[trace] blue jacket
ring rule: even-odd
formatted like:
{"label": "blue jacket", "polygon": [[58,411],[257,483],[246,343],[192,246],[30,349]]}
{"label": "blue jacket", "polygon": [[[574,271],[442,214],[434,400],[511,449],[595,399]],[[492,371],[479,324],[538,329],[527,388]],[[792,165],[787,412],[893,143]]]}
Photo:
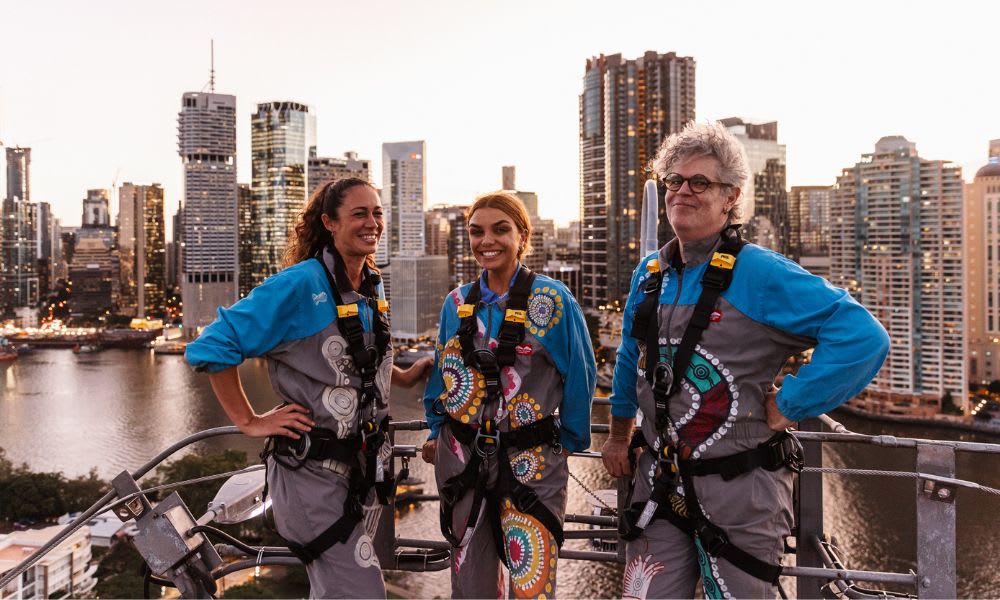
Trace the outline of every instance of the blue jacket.
{"label": "blue jacket", "polygon": [[[505,400],[516,404],[515,399],[530,399],[541,415],[559,411],[561,443],[568,451],[579,451],[590,447],[590,411],[596,380],[596,365],[589,335],[581,309],[567,288],[561,282],[537,274],[528,303],[525,341],[518,349],[518,357],[513,369],[505,368],[501,376]],[[445,408],[452,417],[478,423],[484,411],[468,410],[470,406],[464,390],[469,389],[474,393],[478,374],[462,365],[457,333],[460,322],[458,310],[472,285],[481,285],[482,301],[476,313],[479,323],[479,333],[476,337],[477,347],[482,345],[484,333],[495,342],[504,314],[507,296],[499,297],[489,291],[481,278],[477,283],[466,284],[452,291],[445,300],[441,313],[435,364],[424,393],[425,410],[431,431],[429,439],[437,438],[444,417],[433,410]]]}
{"label": "blue jacket", "polygon": [[[785,377],[776,401],[781,413],[794,421],[828,412],[861,391],[878,371],[888,353],[889,340],[886,331],[873,316],[844,290],[836,288],[783,256],[749,243],[738,255],[731,285],[722,295],[685,376],[684,385],[670,400],[670,412],[676,428],[698,454],[720,455],[726,439],[737,440],[726,451],[743,450],[769,435],[762,400],[789,356],[814,347],[810,361],[795,374]],[[613,416],[634,417],[638,406],[652,419],[652,396],[640,366],[645,364],[643,345],[631,335],[635,312],[644,295],[643,286],[650,274],[646,264],[658,260],[664,275],[659,301],[660,360],[671,362],[702,290],[700,280],[720,242],[718,235],[685,245],[686,266],[680,271],[670,266],[668,258],[677,251],[677,239],[643,260],[634,273],[625,310],[611,398]]]}

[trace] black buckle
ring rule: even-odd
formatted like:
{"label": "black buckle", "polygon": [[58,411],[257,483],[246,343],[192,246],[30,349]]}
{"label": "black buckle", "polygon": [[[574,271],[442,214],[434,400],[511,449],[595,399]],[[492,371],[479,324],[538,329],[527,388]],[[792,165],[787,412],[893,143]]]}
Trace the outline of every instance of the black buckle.
{"label": "black buckle", "polygon": [[523,514],[529,514],[530,512],[539,501],[538,494],[525,485],[518,485],[512,493],[512,497],[516,509]]}
{"label": "black buckle", "polygon": [[706,521],[701,525],[696,528],[696,533],[707,553],[714,557],[718,557],[730,543],[727,534],[719,528]]}
{"label": "black buckle", "polygon": [[638,508],[634,507],[631,507],[621,512],[618,522],[618,531],[622,539],[626,541],[631,541],[636,539],[641,536],[644,530],[636,526],[640,512]]}
{"label": "black buckle", "polygon": [[657,460],[662,475],[670,474],[672,479],[676,478],[680,471],[679,464],[679,457],[674,447],[670,445],[661,437],[660,441],[661,449],[658,453]]}
{"label": "black buckle", "polygon": [[499,364],[496,355],[492,350],[486,349],[476,349],[473,354],[475,366],[487,379],[494,378],[499,380]]}

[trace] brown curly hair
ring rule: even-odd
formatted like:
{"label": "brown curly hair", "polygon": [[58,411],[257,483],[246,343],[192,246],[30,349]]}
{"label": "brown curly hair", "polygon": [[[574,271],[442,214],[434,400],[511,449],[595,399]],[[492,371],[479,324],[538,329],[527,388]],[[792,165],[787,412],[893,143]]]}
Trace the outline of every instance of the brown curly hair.
{"label": "brown curly hair", "polygon": [[[368,181],[353,177],[329,181],[317,188],[300,214],[294,228],[294,235],[283,256],[283,267],[293,265],[313,257],[332,241],[332,235],[322,224],[322,216],[324,212],[330,219],[337,220],[337,211],[341,205],[347,191],[358,186],[366,186],[375,189]],[[369,255],[366,260],[368,267],[378,273],[373,255]]]}

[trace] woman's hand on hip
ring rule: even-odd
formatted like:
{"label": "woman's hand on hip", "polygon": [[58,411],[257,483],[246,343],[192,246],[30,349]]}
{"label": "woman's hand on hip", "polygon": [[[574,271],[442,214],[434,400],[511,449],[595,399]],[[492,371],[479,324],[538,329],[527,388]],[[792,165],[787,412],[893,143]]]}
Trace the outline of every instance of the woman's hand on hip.
{"label": "woman's hand on hip", "polygon": [[251,437],[265,437],[275,435],[283,435],[297,440],[301,437],[300,432],[309,432],[316,423],[311,419],[309,410],[298,404],[290,403],[275,408],[261,415],[254,414],[250,417],[249,421],[238,425],[243,433]]}

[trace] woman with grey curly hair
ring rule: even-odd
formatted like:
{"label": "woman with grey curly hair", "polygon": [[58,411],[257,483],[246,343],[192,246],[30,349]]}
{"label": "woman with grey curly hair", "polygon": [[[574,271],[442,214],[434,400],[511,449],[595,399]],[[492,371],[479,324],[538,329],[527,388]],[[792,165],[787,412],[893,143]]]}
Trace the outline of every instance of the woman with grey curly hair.
{"label": "woman with grey curly hair", "polygon": [[[793,473],[801,468],[801,448],[786,430],[793,422],[826,413],[861,391],[879,369],[888,351],[888,338],[882,326],[844,290],[837,289],[778,254],[745,241],[740,236],[742,186],[750,174],[742,145],[721,124],[691,124],[665,140],[651,166],[665,186],[666,213],[677,237],[643,260],[633,275],[614,372],[610,432],[601,454],[609,473],[619,478],[633,474],[628,500],[620,512],[620,532],[627,543],[623,598],[691,598],[700,575],[706,597],[775,598],[785,537],[791,529]],[[813,347],[812,360],[778,389],[772,384],[789,357]],[[634,431],[637,409],[645,416]]]}

